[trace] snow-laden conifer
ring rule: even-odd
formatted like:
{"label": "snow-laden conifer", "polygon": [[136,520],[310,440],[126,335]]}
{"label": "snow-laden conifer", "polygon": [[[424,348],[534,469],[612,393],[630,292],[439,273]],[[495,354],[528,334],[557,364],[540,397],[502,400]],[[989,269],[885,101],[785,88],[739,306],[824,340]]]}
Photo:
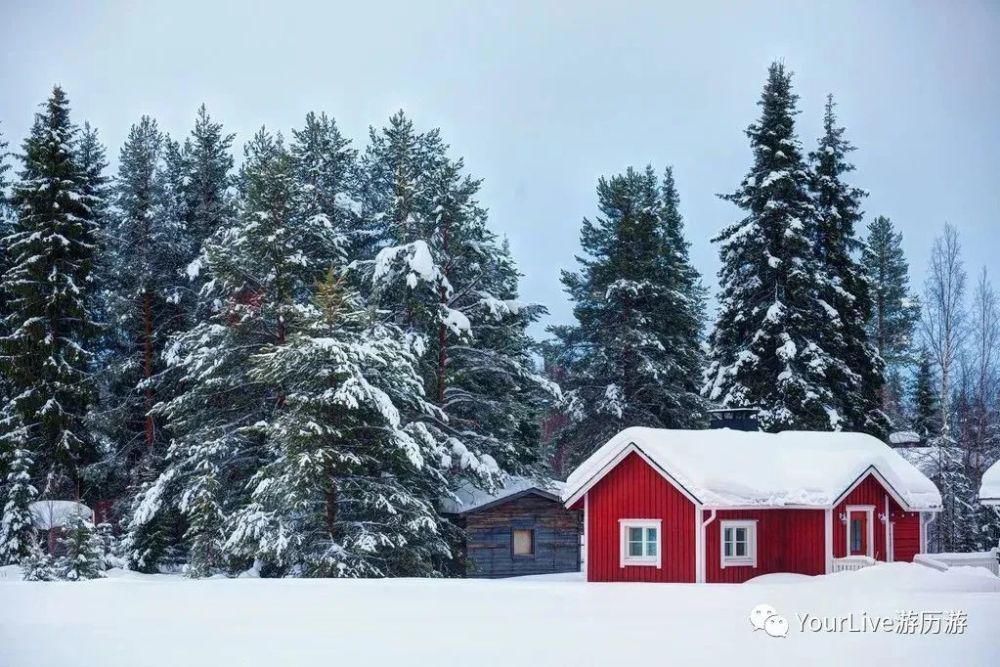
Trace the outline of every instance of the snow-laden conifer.
{"label": "snow-laden conifer", "polygon": [[704,299],[699,276],[690,264],[673,172],[668,168],[661,184],[651,166],[642,171],[633,170],[599,181],[597,190],[601,215],[594,220],[584,219],[581,237],[580,271],[563,273],[562,281],[574,304],[575,326],[555,328],[561,353],[557,363],[567,371],[567,406],[570,426],[560,436],[573,450],[570,460],[581,460],[623,427],[636,425],[665,428],[693,428],[702,424],[706,408],[698,393],[697,380],[702,370],[700,331]]}
{"label": "snow-laden conifer", "polygon": [[68,99],[58,86],[38,114],[23,147],[23,167],[13,195],[17,218],[12,233],[3,241],[10,264],[3,277],[2,288],[6,303],[0,361],[4,376],[9,380],[10,405],[19,419],[4,421],[26,429],[24,447],[32,452],[42,495],[51,497],[70,496],[80,493],[81,469],[95,458],[95,444],[85,419],[94,397],[91,367],[95,331],[91,275],[98,233],[96,218],[99,209],[101,158],[91,132],[86,134],[83,154],[79,151],[78,130],[70,121]]}
{"label": "snow-laden conifer", "polygon": [[736,192],[725,197],[746,212],[742,219],[726,228],[716,237],[721,257],[719,308],[716,323],[710,337],[710,361],[702,394],[724,407],[757,407],[759,424],[767,430],[841,428],[844,420],[829,385],[827,373],[835,363],[823,346],[822,334],[836,317],[835,311],[824,306],[815,287],[825,281],[815,259],[812,230],[814,210],[809,189],[810,177],[794,127],[797,97],[791,89],[791,75],[781,63],[772,63],[760,102],[761,117],[746,129],[753,152],[753,165]]}

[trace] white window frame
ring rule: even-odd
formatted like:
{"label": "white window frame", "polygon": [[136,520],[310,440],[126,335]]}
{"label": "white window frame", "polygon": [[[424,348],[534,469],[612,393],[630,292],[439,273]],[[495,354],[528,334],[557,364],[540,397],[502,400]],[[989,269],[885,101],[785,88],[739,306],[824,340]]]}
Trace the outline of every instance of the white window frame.
{"label": "white window frame", "polygon": [[[757,567],[757,520],[721,520],[720,525],[720,560],[721,568],[732,567]],[[726,530],[742,528],[746,530],[747,540],[747,552],[745,556],[736,556],[734,547],[732,556],[726,556],[725,550],[726,540]]]}
{"label": "white window frame", "polygon": [[[661,568],[663,548],[662,519],[620,519],[620,567],[624,568],[628,566],[643,566]],[[646,536],[646,530],[650,528],[656,529],[656,556],[628,556],[628,532],[629,528],[641,528],[643,532],[643,543],[645,552]]]}

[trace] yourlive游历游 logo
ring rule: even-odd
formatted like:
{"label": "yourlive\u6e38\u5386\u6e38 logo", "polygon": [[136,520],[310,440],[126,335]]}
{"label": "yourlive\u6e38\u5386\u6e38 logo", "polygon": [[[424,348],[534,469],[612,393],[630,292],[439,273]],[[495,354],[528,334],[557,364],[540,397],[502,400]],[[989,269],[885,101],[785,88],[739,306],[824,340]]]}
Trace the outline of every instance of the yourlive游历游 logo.
{"label": "yourlive\u6e38\u5386\u6e38 logo", "polygon": [[754,631],[763,630],[769,637],[787,637],[788,629],[788,622],[786,618],[778,614],[776,609],[772,606],[767,604],[759,604],[752,609],[749,616],[749,619]]}

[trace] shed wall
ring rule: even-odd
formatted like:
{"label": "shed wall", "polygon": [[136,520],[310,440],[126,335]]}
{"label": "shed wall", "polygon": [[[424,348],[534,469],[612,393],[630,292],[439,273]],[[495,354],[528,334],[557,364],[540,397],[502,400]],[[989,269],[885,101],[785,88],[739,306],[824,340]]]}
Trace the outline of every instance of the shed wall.
{"label": "shed wall", "polygon": [[[463,515],[466,538],[465,572],[468,577],[494,578],[579,571],[580,561],[580,536],[582,521],[581,512],[564,509],[560,502],[533,495],[525,495],[485,509]],[[512,533],[513,529],[529,529],[534,531],[534,554],[530,556],[513,556]]]}

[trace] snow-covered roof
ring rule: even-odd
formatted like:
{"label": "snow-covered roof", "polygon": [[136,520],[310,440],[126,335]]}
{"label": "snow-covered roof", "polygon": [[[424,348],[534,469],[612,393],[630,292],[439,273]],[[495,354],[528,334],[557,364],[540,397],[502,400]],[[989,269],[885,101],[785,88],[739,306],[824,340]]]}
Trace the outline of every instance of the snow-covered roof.
{"label": "snow-covered roof", "polygon": [[88,521],[93,521],[94,517],[93,510],[84,504],[73,501],[63,500],[45,500],[31,503],[29,507],[32,517],[32,522],[35,528],[41,530],[48,530],[66,525],[71,517],[80,514]]}
{"label": "snow-covered roof", "polygon": [[558,498],[564,487],[564,482],[515,476],[510,476],[503,486],[493,493],[478,488],[470,484],[462,487],[454,492],[458,499],[446,498],[441,501],[441,512],[448,514],[457,514],[466,513],[514,496],[533,491],[549,495]]}
{"label": "snow-covered roof", "polygon": [[890,443],[895,445],[912,444],[919,444],[922,440],[919,434],[913,431],[897,431],[890,434],[889,437]]}
{"label": "snow-covered roof", "polygon": [[872,436],[857,433],[788,431],[776,434],[723,429],[701,430],[672,430],[632,427],[621,432],[600,448],[569,476],[563,494],[563,501],[574,501],[630,451],[637,451],[697,502],[708,507],[782,507],[786,506],[827,507],[833,506],[850,486],[872,470],[882,477],[892,492],[910,510],[935,510],[941,507],[940,493],[931,480],[889,446]]}
{"label": "snow-covered roof", "polygon": [[979,495],[980,500],[983,504],[996,505],[1000,505],[1000,461],[997,461],[983,474]]}

